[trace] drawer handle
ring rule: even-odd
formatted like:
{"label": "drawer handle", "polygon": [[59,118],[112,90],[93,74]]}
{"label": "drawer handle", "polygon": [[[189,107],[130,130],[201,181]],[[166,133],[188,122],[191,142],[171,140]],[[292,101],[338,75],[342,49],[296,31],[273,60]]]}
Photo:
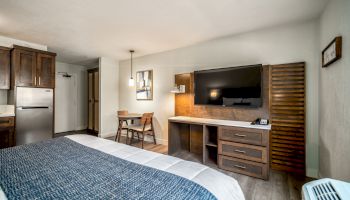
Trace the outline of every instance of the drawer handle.
{"label": "drawer handle", "polygon": [[235,136],[240,137],[246,137],[246,135],[239,134],[235,134]]}
{"label": "drawer handle", "polygon": [[238,153],[240,153],[245,154],[246,152],[241,150],[235,149],[234,151]]}
{"label": "drawer handle", "polygon": [[10,120],[6,121],[0,121],[0,123],[10,123]]}
{"label": "drawer handle", "polygon": [[238,165],[234,165],[234,167],[242,169],[246,169],[246,167],[244,166]]}

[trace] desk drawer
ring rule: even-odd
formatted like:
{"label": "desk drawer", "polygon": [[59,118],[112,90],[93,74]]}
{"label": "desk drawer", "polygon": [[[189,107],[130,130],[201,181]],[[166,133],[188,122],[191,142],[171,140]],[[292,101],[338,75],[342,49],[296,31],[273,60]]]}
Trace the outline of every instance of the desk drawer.
{"label": "desk drawer", "polygon": [[219,155],[219,168],[230,171],[254,177],[265,179],[267,179],[268,175],[268,164],[258,163],[241,159],[237,158],[227,157],[228,156]]}
{"label": "desk drawer", "polygon": [[0,128],[14,127],[14,117],[0,117]]}
{"label": "desk drawer", "polygon": [[249,160],[257,162],[267,163],[267,151],[266,147],[256,146],[238,143],[224,141],[220,140],[219,142],[218,153],[223,155],[230,156],[247,160]]}
{"label": "desk drawer", "polygon": [[266,146],[268,145],[269,132],[265,130],[247,128],[229,127],[224,126],[220,126],[219,129],[219,139],[229,141],[255,145]]}

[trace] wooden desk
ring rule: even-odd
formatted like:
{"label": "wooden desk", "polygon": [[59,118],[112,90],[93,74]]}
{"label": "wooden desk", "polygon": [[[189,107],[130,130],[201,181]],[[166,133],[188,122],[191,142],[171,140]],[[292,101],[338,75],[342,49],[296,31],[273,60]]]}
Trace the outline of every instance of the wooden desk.
{"label": "wooden desk", "polygon": [[136,113],[130,113],[126,115],[118,115],[118,129],[117,131],[115,140],[118,140],[119,143],[120,139],[120,138],[122,130],[123,122],[129,120],[141,119],[142,118],[142,114]]}
{"label": "wooden desk", "polygon": [[252,125],[248,122],[224,120],[209,119],[177,116],[168,119],[168,141],[169,155],[171,155],[183,158],[189,157],[205,164],[217,166],[222,169],[264,179],[268,179],[269,167],[269,135],[270,125],[265,126],[259,125]]}

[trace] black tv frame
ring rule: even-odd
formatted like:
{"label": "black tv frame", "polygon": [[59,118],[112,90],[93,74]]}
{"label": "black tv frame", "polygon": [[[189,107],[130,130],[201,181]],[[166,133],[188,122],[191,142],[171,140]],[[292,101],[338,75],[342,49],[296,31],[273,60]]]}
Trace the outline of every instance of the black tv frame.
{"label": "black tv frame", "polygon": [[[263,69],[263,65],[261,64],[255,64],[251,65],[240,66],[228,67],[223,67],[210,69],[202,70],[195,70],[194,73],[194,82],[193,80],[194,86],[194,105],[207,106],[221,107],[228,108],[259,108],[263,106],[264,98],[264,86],[263,82],[264,80]],[[204,104],[196,103],[195,95],[196,87],[196,80],[195,82],[196,76],[196,72],[213,71],[232,68],[237,69],[241,68],[258,67],[256,66],[260,66],[261,81],[260,85],[261,85],[260,89],[261,89],[260,93],[261,95],[260,100],[261,98],[261,103],[259,106],[245,105],[235,105],[229,106],[210,104]]]}

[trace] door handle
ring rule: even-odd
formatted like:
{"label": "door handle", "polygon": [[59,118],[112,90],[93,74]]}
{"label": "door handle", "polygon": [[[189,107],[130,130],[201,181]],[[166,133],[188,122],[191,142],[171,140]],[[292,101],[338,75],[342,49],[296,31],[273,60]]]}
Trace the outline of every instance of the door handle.
{"label": "door handle", "polygon": [[47,106],[25,106],[21,107],[22,111],[24,108],[24,110],[27,109],[49,109],[49,107]]}

